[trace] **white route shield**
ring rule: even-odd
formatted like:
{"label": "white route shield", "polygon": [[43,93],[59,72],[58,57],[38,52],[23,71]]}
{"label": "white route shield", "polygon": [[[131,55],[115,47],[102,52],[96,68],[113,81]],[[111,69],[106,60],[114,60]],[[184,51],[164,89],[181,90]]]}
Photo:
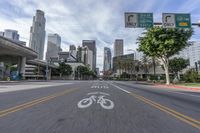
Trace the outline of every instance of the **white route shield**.
{"label": "white route shield", "polygon": [[162,22],[163,28],[175,28],[176,26],[175,18],[175,14],[171,13],[163,13],[162,16]]}

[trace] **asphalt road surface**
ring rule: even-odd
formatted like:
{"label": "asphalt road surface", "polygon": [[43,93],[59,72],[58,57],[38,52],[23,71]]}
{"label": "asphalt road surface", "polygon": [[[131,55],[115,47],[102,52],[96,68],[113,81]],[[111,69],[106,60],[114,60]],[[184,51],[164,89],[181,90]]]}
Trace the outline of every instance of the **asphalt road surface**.
{"label": "asphalt road surface", "polygon": [[16,91],[0,93],[0,133],[200,133],[200,92],[192,92],[176,90],[172,90],[164,88],[152,87],[154,86],[136,84],[132,82],[104,81],[65,81],[70,83],[68,84],[57,85],[48,86],[36,89],[24,89]]}

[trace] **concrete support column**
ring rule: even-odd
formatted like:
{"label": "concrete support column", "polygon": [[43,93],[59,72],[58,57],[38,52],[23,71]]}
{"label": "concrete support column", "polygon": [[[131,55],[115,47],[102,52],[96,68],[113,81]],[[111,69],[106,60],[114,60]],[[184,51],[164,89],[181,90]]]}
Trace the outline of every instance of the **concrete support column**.
{"label": "concrete support column", "polygon": [[4,62],[0,62],[0,79],[1,81],[4,77],[4,68],[5,70],[4,66]]}
{"label": "concrete support column", "polygon": [[4,62],[4,78],[10,77],[10,72],[11,62],[7,61],[9,62]]}
{"label": "concrete support column", "polygon": [[25,73],[25,67],[26,61],[26,57],[22,57],[21,66],[21,72],[20,72],[22,76],[22,79],[25,79],[25,75],[24,77]]}
{"label": "concrete support column", "polygon": [[17,69],[19,73],[19,74],[21,77],[20,78],[24,79],[25,71],[26,57],[19,57],[18,60]]}
{"label": "concrete support column", "polygon": [[49,68],[48,75],[48,80],[51,80],[51,68]]}

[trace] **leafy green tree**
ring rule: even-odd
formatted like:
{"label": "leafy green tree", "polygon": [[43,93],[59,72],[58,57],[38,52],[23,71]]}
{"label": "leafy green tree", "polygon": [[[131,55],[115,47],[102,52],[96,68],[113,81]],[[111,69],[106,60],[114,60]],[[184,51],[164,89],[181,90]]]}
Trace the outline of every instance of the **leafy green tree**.
{"label": "leafy green tree", "polygon": [[72,72],[72,67],[68,64],[66,64],[63,62],[59,64],[59,69],[60,77],[62,77],[64,75],[69,76],[67,75],[71,75],[73,71]]}
{"label": "leafy green tree", "polygon": [[90,69],[86,66],[80,66],[82,65],[78,66],[76,69],[76,72],[78,76],[78,78],[83,79],[83,77],[88,76],[91,74]]}
{"label": "leafy green tree", "polygon": [[170,57],[177,53],[181,50],[186,47],[188,43],[187,42],[188,40],[191,36],[193,32],[192,29],[168,28],[170,29],[159,27],[155,27],[148,29],[144,34],[144,36],[139,38],[139,48],[138,50],[143,52],[146,55],[150,57],[155,57],[161,60],[162,63],[164,67],[166,78],[166,84],[170,84],[169,69],[169,57]]}
{"label": "leafy green tree", "polygon": [[178,72],[179,72],[185,68],[189,65],[189,60],[188,60],[181,58],[175,58],[177,57],[174,58],[169,60],[169,71],[175,74],[177,78],[178,77],[179,79]]}
{"label": "leafy green tree", "polygon": [[152,63],[152,59],[145,55],[144,54],[141,61],[141,65],[143,66],[141,66],[144,72],[144,74],[150,73],[149,72],[149,70]]}

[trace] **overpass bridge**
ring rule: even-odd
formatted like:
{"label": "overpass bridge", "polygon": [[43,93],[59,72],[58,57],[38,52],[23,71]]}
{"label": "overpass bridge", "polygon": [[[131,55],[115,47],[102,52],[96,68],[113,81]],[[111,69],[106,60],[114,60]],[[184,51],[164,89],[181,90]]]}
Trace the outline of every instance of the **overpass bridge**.
{"label": "overpass bridge", "polygon": [[[59,67],[55,65],[47,62],[43,60],[39,60],[37,59],[38,55],[38,53],[32,49],[23,45],[19,42],[0,36],[0,80],[5,77],[9,77],[10,75],[10,66],[16,65],[17,67],[17,71],[22,77],[23,78],[27,78],[27,77],[31,78],[35,78],[39,77],[45,79],[43,78],[47,78],[50,79],[51,75],[51,69],[56,69]],[[29,68],[24,68],[27,66],[35,66],[31,69],[39,69],[39,68],[47,72],[45,73],[47,74],[34,74],[34,72],[32,72],[36,70],[31,70],[31,72],[24,72]]]}
{"label": "overpass bridge", "polygon": [[[9,66],[16,65],[17,65],[17,70],[23,77],[23,75],[25,71],[25,66],[26,60],[33,60],[37,58],[38,54],[37,52],[36,52],[32,49],[21,44],[20,42],[16,41],[0,36],[0,54],[1,70],[0,77],[9,76],[10,72],[10,70]],[[3,66],[4,68],[4,73],[3,70]]]}

